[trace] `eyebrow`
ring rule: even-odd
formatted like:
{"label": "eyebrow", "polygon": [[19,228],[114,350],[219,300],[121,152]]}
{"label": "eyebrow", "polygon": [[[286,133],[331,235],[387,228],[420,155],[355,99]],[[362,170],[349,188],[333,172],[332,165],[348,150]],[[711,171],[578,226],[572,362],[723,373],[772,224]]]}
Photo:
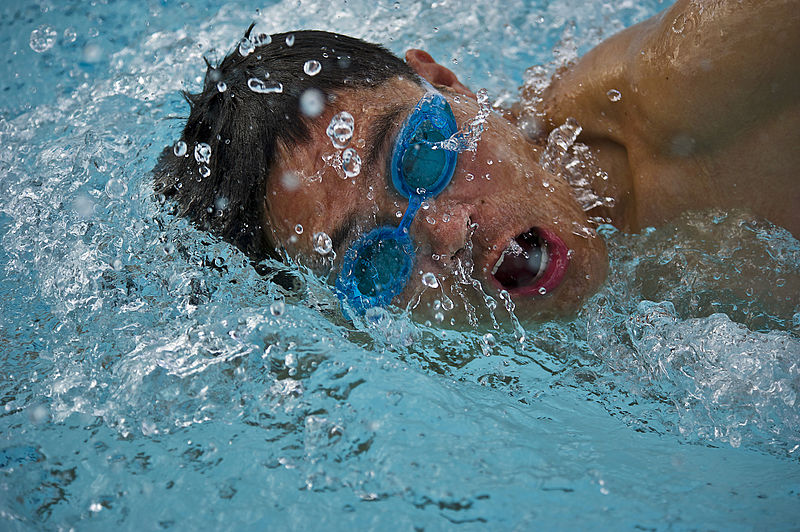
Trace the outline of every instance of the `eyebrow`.
{"label": "eyebrow", "polygon": [[377,162],[381,155],[386,151],[387,145],[390,140],[390,134],[392,130],[397,124],[399,118],[404,115],[408,114],[413,108],[415,103],[408,104],[395,104],[382,113],[374,120],[369,129],[368,138],[370,145],[366,158],[365,163],[366,168],[370,171],[374,170]]}
{"label": "eyebrow", "polygon": [[[399,118],[408,114],[416,104],[412,102],[408,104],[393,104],[376,118],[368,129],[368,140],[370,146],[365,159],[365,167],[370,173],[374,170],[379,158],[387,150],[387,145],[391,139],[390,135],[393,129],[397,124]],[[333,249],[339,252],[341,246],[354,229],[361,216],[357,213],[351,213],[341,224],[332,231],[331,238]]]}
{"label": "eyebrow", "polygon": [[338,253],[344,241],[352,231],[357,223],[358,217],[358,213],[353,213],[331,233],[331,240],[333,249]]}

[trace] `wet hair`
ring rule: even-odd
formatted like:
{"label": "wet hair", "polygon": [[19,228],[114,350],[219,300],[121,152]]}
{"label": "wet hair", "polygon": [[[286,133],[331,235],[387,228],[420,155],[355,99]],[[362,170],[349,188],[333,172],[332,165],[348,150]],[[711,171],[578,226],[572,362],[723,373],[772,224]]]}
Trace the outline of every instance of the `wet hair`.
{"label": "wet hair", "polygon": [[[374,87],[395,76],[402,76],[419,82],[419,78],[407,64],[381,46],[343,35],[320,31],[303,31],[251,37],[252,24],[237,48],[226,56],[217,66],[208,65],[202,92],[198,94],[183,93],[191,109],[180,140],[187,146],[177,144],[164,149],[154,169],[154,190],[176,204],[180,213],[202,228],[237,246],[256,263],[269,257],[278,258],[277,248],[266,222],[266,187],[275,163],[277,146],[300,143],[310,138],[310,127],[313,119],[302,115],[300,108],[300,96],[308,89],[320,90],[325,102],[329,102],[341,91],[352,88]],[[303,70],[308,60],[317,60],[322,69],[313,77]],[[277,88],[280,84],[282,92],[256,92],[252,88]],[[208,162],[203,161],[204,144],[211,148]]]}

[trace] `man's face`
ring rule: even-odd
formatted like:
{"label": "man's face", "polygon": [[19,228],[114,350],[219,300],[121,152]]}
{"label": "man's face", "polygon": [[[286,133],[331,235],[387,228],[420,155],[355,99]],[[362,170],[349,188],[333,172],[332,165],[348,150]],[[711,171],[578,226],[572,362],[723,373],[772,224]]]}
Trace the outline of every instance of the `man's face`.
{"label": "man's face", "polygon": [[[411,303],[414,315],[424,319],[442,318],[464,323],[468,314],[486,315],[486,294],[498,299],[507,290],[520,318],[553,316],[573,311],[603,281],[608,264],[604,244],[589,228],[586,217],[573,198],[568,183],[544,171],[538,164],[539,149],[523,137],[517,127],[493,113],[489,117],[475,152],[461,152],[451,182],[438,196],[426,200],[409,229],[417,254],[410,279],[403,292],[392,301],[400,307]],[[388,169],[395,137],[425,90],[409,80],[393,79],[376,88],[342,92],[313,123],[310,142],[279,148],[277,165],[269,181],[266,198],[269,221],[276,239],[294,259],[322,273],[338,274],[343,256],[352,242],[379,225],[397,226],[409,202],[395,190]],[[346,109],[356,120],[350,146],[356,149],[363,162],[360,174],[349,178],[329,159],[338,152],[325,132],[333,115]],[[450,104],[460,129],[478,114],[479,106],[475,100],[446,91],[444,95]],[[541,261],[531,260],[526,273],[515,266],[520,248],[534,256],[537,247],[546,249]],[[322,232],[333,238],[333,252],[324,256],[314,250],[313,235]],[[433,272],[440,285],[434,289],[422,282],[422,275]],[[448,311],[450,299],[456,308]]]}

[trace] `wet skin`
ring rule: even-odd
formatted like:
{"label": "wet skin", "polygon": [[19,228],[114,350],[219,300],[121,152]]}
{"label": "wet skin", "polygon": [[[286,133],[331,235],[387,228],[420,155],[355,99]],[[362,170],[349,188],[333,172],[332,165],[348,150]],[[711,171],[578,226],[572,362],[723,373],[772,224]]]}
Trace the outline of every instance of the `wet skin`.
{"label": "wet skin", "polygon": [[[548,248],[570,250],[566,269],[551,280],[545,296],[529,288],[510,291],[519,317],[543,318],[572,311],[603,282],[607,266],[605,251],[563,180],[550,175],[539,166],[540,149],[511,122],[534,119],[538,141],[572,116],[584,129],[578,141],[588,145],[609,179],[593,183],[599,195],[614,197],[615,205],[592,210],[626,232],[664,223],[691,209],[747,209],[800,236],[800,180],[796,179],[800,158],[796,145],[800,121],[800,64],[794,56],[800,47],[798,1],[758,0],[703,2],[679,0],[664,12],[610,38],[556,75],[542,95],[522,93],[522,101],[504,117],[492,114],[476,153],[462,153],[451,185],[418,214],[410,230],[417,246],[417,262],[406,290],[393,303],[416,305],[422,272],[436,273],[446,294],[460,305],[458,284],[464,264],[486,293],[496,297],[502,289],[491,270],[510,241],[533,227],[549,239]],[[280,149],[280,166],[271,177],[266,199],[275,239],[291,256],[324,272],[327,267],[312,248],[311,237],[319,230],[336,237],[338,257],[357,236],[381,224],[396,225],[407,204],[393,189],[385,168],[395,132],[424,90],[408,80],[395,79],[376,89],[341,93],[317,120],[310,143]],[[335,153],[324,131],[332,115],[346,109],[356,118],[354,142],[366,163],[360,176],[344,181],[333,168],[324,166],[322,156]],[[411,50],[405,59],[416,72],[444,90],[460,126],[478,113],[474,95],[447,69],[420,50]],[[437,291],[427,289],[415,313],[430,316]],[[396,127],[381,137],[374,130],[390,110]],[[484,307],[478,290],[461,289],[473,306]],[[621,100],[607,97],[611,89],[621,92]],[[295,235],[295,224],[303,225],[303,235]],[[464,318],[464,313],[451,312],[446,317]],[[525,101],[542,98],[534,107]]]}
{"label": "wet skin", "polygon": [[[426,319],[435,316],[434,299],[442,299],[441,289],[457,306],[446,318],[462,322],[469,313],[457,308],[463,305],[486,309],[480,290],[471,286],[472,279],[478,280],[483,291],[496,298],[504,287],[492,276],[492,269],[512,239],[534,227],[546,238],[552,254],[561,253],[562,269],[546,281],[547,291],[543,296],[535,283],[509,291],[519,318],[546,317],[573,312],[604,279],[608,261],[602,240],[595,234],[564,181],[545,172],[538,164],[539,148],[524,137],[518,128],[497,114],[491,114],[476,151],[460,153],[453,180],[442,193],[428,201],[429,208],[420,210],[410,228],[417,255],[411,278],[404,292],[392,301],[399,306],[413,305],[414,315]],[[323,274],[331,270],[331,261],[314,252],[312,235],[321,231],[333,237],[336,256],[332,270],[334,275],[347,248],[357,237],[382,224],[398,225],[397,212],[404,212],[408,201],[395,191],[386,167],[399,128],[425,90],[411,80],[393,79],[377,88],[342,92],[313,123],[311,140],[301,145],[280,147],[277,167],[268,184],[266,199],[273,235],[291,257]],[[340,168],[325,163],[322,157],[337,153],[325,131],[333,115],[342,110],[350,111],[356,121],[351,146],[356,148],[364,162],[360,175],[344,180]],[[440,87],[451,105],[459,127],[477,115],[480,107],[472,97]],[[442,287],[438,289],[425,288],[420,279],[425,272],[435,273]],[[294,227],[301,225],[304,231],[298,235]],[[381,125],[390,125],[387,131],[381,131]]]}

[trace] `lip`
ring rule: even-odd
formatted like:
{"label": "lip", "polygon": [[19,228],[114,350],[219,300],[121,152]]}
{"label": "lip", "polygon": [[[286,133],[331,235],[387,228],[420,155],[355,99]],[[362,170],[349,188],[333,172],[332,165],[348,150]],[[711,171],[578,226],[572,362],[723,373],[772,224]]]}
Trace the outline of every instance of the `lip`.
{"label": "lip", "polygon": [[[526,230],[535,229],[546,244],[549,258],[547,269],[535,282],[530,285],[508,290],[490,273],[489,276],[492,283],[498,290],[507,290],[509,294],[513,296],[530,297],[542,297],[550,294],[560,286],[562,282],[569,264],[568,248],[554,231],[534,226]],[[499,259],[510,239],[506,237],[498,247],[498,252],[492,257],[488,271]],[[540,291],[544,288],[544,294]]]}

